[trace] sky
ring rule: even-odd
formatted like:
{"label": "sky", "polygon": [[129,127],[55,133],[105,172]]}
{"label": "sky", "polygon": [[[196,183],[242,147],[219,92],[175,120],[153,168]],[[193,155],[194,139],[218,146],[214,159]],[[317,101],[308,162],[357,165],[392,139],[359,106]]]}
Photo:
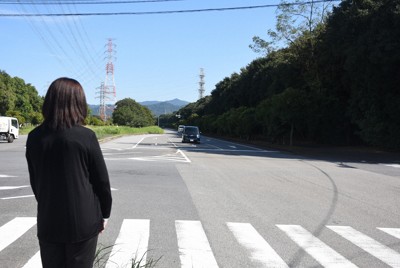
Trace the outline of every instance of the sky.
{"label": "sky", "polygon": [[[199,97],[200,68],[204,69],[205,95],[210,95],[216,84],[225,78],[245,67],[252,61],[261,56],[249,49],[253,36],[267,37],[267,31],[275,27],[276,7],[238,10],[167,14],[137,15],[33,17],[8,17],[1,14],[85,13],[124,12],[145,12],[220,8],[279,4],[280,0],[197,0],[163,1],[117,4],[77,4],[88,0],[19,0],[20,4],[15,4],[16,0],[0,0],[0,33],[2,37],[0,56],[0,69],[6,72],[13,77],[19,77],[36,88],[40,95],[44,95],[51,82],[59,77],[70,77],[78,80],[84,88],[88,104],[100,104],[98,91],[101,83],[106,81],[107,45],[108,39],[112,38],[113,48],[114,80],[116,88],[115,98],[110,94],[109,104],[125,98],[132,98],[139,102],[146,101],[166,101],[176,98],[194,103]],[[33,5],[32,2],[47,2],[56,2],[56,5]],[[90,0],[94,2],[104,2],[105,0]]]}

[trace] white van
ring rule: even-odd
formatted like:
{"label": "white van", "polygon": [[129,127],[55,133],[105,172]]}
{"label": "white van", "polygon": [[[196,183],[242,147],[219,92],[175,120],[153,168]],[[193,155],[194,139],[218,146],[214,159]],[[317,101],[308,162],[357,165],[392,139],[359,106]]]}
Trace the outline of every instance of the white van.
{"label": "white van", "polygon": [[19,135],[19,125],[18,120],[17,118],[0,116],[0,139],[6,140],[10,143],[11,143],[15,140],[13,139],[18,139]]}

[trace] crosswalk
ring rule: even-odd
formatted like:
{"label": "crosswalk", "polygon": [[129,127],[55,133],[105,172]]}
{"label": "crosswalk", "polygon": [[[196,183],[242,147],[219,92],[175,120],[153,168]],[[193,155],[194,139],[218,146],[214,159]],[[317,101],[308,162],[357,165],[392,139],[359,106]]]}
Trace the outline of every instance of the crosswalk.
{"label": "crosswalk", "polygon": [[[213,250],[201,221],[175,220],[175,228],[180,264],[181,268],[201,267],[208,268],[218,268],[218,256],[214,255]],[[135,259],[140,259],[144,262],[146,261],[151,231],[149,219],[124,219],[120,226],[119,232],[105,265],[106,268],[126,267]],[[240,246],[247,255],[254,267],[279,267],[286,268],[290,267],[279,255],[269,243],[267,238],[263,237],[250,223],[234,222],[226,222],[224,226],[232,235],[232,240]],[[308,230],[300,225],[291,225],[275,224],[274,228],[293,242],[291,246],[296,245],[310,256],[323,267],[335,267],[344,268],[357,266]],[[349,226],[337,226],[327,225],[326,229],[331,231],[339,238],[350,242],[362,251],[379,260],[388,266],[400,268],[400,253],[375,239]],[[36,217],[16,217],[0,227],[0,252],[12,244],[29,230],[36,225]],[[38,250],[21,268],[37,268],[41,267],[40,253]],[[378,232],[396,239],[400,239],[400,228],[391,228],[377,227]]]}

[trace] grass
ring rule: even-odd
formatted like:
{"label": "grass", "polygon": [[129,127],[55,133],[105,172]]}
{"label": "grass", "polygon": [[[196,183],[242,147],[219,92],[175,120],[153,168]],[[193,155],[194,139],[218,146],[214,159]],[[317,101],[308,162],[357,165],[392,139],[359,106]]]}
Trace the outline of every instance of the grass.
{"label": "grass", "polygon": [[[162,129],[157,126],[152,126],[140,128],[134,128],[126,126],[85,126],[91,129],[95,132],[98,139],[102,139],[115,136],[129,135],[150,134],[161,134],[165,132]],[[26,127],[20,128],[20,135],[26,135],[36,127],[33,126],[31,127]]]}
{"label": "grass", "polygon": [[33,130],[35,127],[36,126],[30,126],[28,127],[21,127],[19,130],[19,134],[21,135],[25,135],[29,134],[29,132]]}
{"label": "grass", "polygon": [[91,129],[95,132],[98,139],[102,139],[114,136],[130,135],[149,134],[161,134],[165,132],[162,129],[157,126],[152,126],[140,128],[134,128],[126,126],[86,126]]}
{"label": "grass", "polygon": [[[145,262],[144,258],[148,251],[147,251],[140,257],[135,255],[134,258],[132,258],[131,262],[122,266],[118,266],[118,268],[152,268],[156,267],[156,265],[160,260],[162,257],[157,258],[159,259],[151,259],[151,258],[146,261]],[[107,257],[111,252],[113,246],[104,246],[100,244],[97,249],[95,256],[95,260],[93,266],[95,268],[103,268],[106,266],[108,258]]]}

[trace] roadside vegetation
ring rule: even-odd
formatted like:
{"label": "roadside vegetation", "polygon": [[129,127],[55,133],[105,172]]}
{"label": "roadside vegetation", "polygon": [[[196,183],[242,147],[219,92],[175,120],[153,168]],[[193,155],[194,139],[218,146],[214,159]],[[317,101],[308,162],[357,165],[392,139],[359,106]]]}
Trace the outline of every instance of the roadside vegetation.
{"label": "roadside vegetation", "polygon": [[[396,150],[400,150],[400,77],[399,73],[400,59],[400,1],[372,0],[343,0],[333,8],[328,1],[308,1],[292,0],[286,1],[278,8],[276,28],[267,30],[265,37],[254,37],[251,48],[261,56],[241,69],[240,73],[235,73],[216,84],[210,95],[186,106],[179,111],[180,119],[176,124],[198,125],[202,131],[210,134],[252,140],[263,140],[271,143],[293,145],[306,144],[365,145]],[[171,116],[162,121],[173,121],[175,117]],[[284,5],[295,2],[300,5]]]}
{"label": "roadside vegetation", "polygon": [[[97,137],[99,140],[115,136],[129,135],[152,134],[160,134],[164,133],[163,129],[162,129],[157,126],[151,126],[139,128],[135,128],[127,126],[94,126],[88,125],[85,127],[87,127],[91,129],[95,132]],[[21,135],[25,135],[35,128],[34,126],[26,126],[28,127],[23,127],[19,130]]]}
{"label": "roadside vegetation", "polygon": [[114,136],[130,135],[149,134],[160,134],[164,133],[163,129],[162,129],[157,126],[151,126],[139,128],[135,128],[127,126],[86,126],[91,129],[95,132],[98,139],[102,139]]}

